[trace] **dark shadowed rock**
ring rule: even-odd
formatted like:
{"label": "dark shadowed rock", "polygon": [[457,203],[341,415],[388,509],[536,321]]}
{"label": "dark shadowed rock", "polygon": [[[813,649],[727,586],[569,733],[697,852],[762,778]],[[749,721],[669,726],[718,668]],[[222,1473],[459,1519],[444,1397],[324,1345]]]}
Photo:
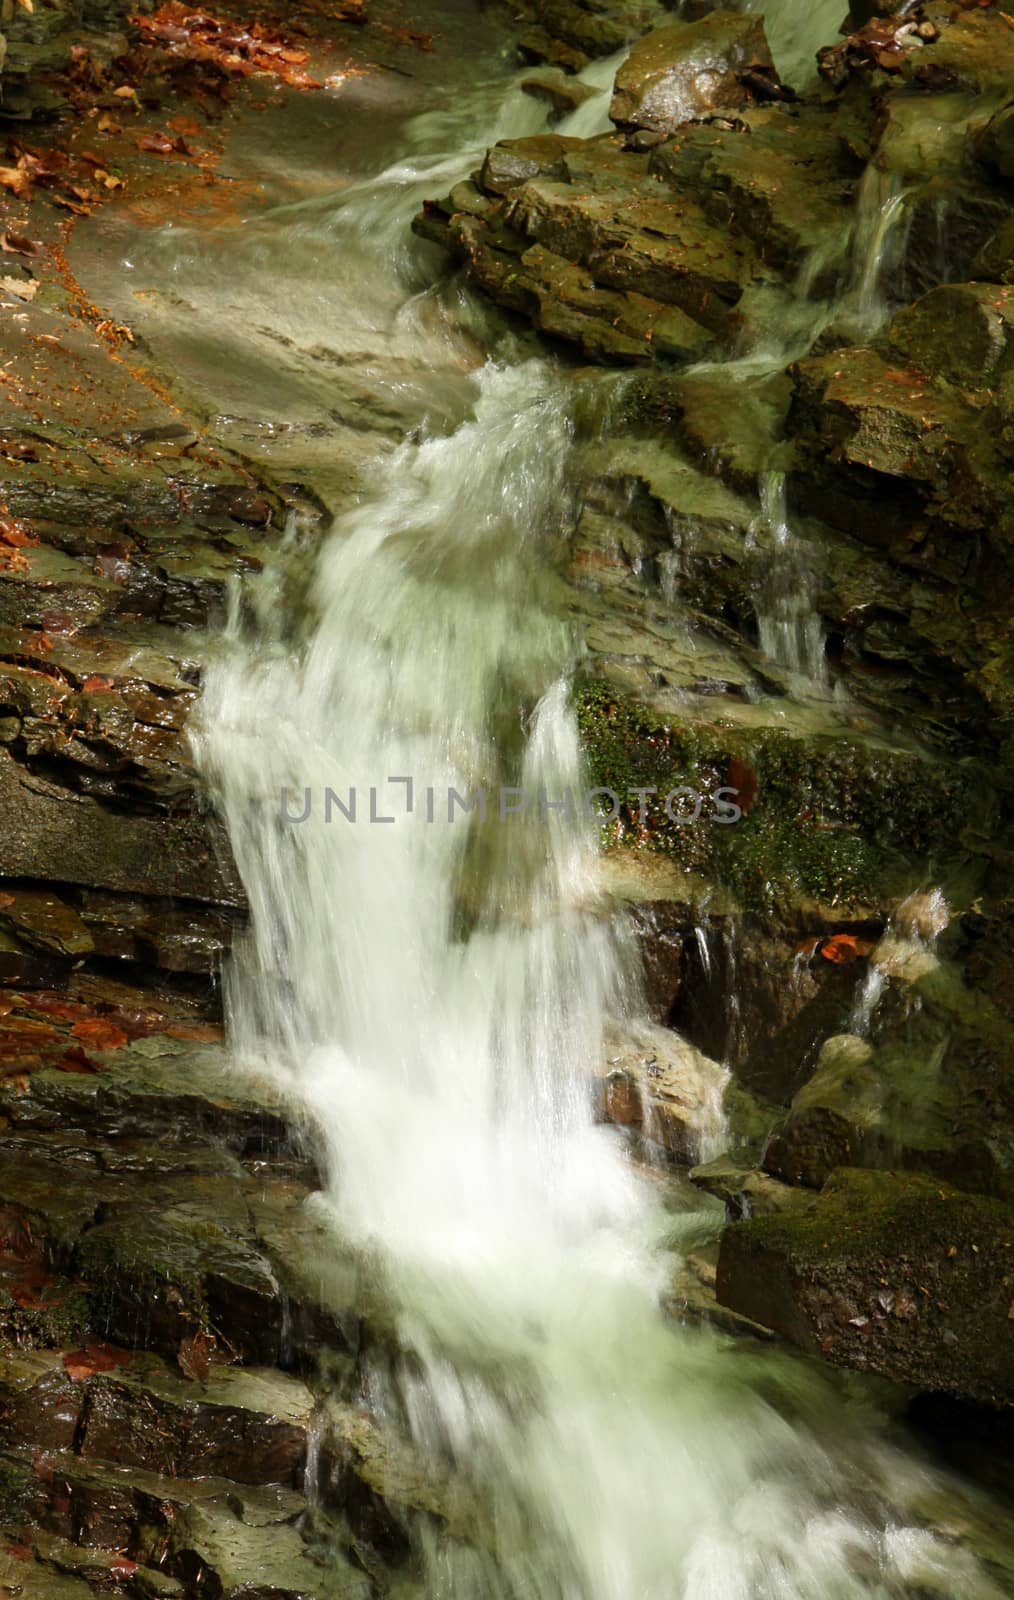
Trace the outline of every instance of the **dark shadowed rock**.
{"label": "dark shadowed rock", "polygon": [[657,30],[636,44],[617,74],[610,114],[619,127],[671,133],[684,124],[718,113],[737,111],[753,99],[744,80],[749,73],[760,73],[774,82],[778,81],[760,17],[715,11],[698,22],[672,24]]}
{"label": "dark shadowed rock", "polygon": [[1008,179],[1014,178],[1014,105],[1008,105],[1000,111],[983,127],[974,140],[974,148],[977,158]]}
{"label": "dark shadowed rock", "polygon": [[836,1173],[808,1207],[733,1224],[722,1236],[716,1289],[721,1302],[835,1364],[867,1370],[925,1390],[941,1391],[1007,1408],[1014,1402],[1014,1341],[1011,1331],[1014,1296],[1014,1234],[1008,1209],[991,1200],[965,1194],[929,1178],[855,1169]]}

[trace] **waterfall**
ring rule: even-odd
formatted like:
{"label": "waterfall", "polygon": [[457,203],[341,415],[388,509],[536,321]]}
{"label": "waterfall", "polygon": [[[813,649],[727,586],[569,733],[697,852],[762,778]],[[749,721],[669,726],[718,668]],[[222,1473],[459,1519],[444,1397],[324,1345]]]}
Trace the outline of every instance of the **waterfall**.
{"label": "waterfall", "polygon": [[[325,1159],[321,1205],[340,1241],[357,1252],[393,1337],[377,1341],[363,1392],[382,1390],[435,1474],[452,1466],[474,1489],[490,1524],[472,1544],[417,1529],[418,1590],[428,1600],[896,1600],[943,1581],[954,1600],[988,1600],[992,1590],[965,1555],[920,1530],[913,1510],[927,1475],[831,1377],[800,1359],[666,1322],[660,1307],[672,1222],[612,1131],[595,1125],[588,1079],[608,1020],[633,1005],[622,946],[593,896],[594,820],[584,816],[577,730],[567,691],[573,648],[567,627],[541,603],[543,556],[567,525],[570,398],[566,376],[540,360],[512,367],[491,359],[472,379],[468,412],[449,432],[409,439],[378,462],[359,502],[337,519],[318,560],[310,614],[299,630],[267,600],[255,635],[237,612],[207,679],[197,750],[224,817],[251,906],[251,926],[228,975],[229,1036],[240,1067],[274,1075],[314,1128]],[[416,157],[378,179],[378,204],[398,188],[411,209]],[[370,240],[377,272],[402,282],[386,224]],[[412,328],[424,358],[447,360],[439,334]],[[366,200],[358,195],[341,209],[350,236]]]}

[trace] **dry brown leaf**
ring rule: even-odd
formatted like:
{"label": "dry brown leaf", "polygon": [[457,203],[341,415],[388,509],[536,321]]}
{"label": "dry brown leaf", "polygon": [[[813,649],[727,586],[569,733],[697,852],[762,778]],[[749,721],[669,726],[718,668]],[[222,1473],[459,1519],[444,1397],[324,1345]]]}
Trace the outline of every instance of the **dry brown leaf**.
{"label": "dry brown leaf", "polygon": [[33,280],[27,279],[17,279],[4,275],[0,280],[0,290],[13,295],[24,302],[31,302],[37,293],[39,285]]}

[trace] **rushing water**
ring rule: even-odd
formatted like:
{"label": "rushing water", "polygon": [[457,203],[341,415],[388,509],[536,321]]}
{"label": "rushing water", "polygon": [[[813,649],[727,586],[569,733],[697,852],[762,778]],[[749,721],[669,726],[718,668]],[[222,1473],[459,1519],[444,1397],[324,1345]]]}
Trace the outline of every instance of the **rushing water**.
{"label": "rushing water", "polygon": [[[637,1006],[622,945],[594,902],[594,824],[563,801],[582,790],[577,730],[567,695],[573,642],[541,598],[542,553],[566,525],[570,406],[567,380],[545,361],[499,359],[474,372],[467,414],[456,427],[407,439],[377,465],[368,493],[338,520],[319,559],[310,617],[297,637],[266,601],[255,638],[237,620],[207,683],[201,744],[252,905],[252,930],[230,973],[229,1015],[237,1058],[281,1078],[312,1120],[327,1154],[325,1207],[338,1236],[368,1263],[404,1355],[363,1375],[428,1458],[462,1474],[482,1509],[472,1542],[418,1532],[418,1588],[433,1600],[863,1600],[934,1595],[980,1600],[999,1594],[965,1554],[922,1529],[919,1507],[934,1481],[852,1386],[801,1360],[668,1323],[659,1308],[673,1223],[614,1135],[594,1124],[587,1079],[607,1020]],[[448,363],[447,338],[419,313],[418,262],[404,259],[403,233],[420,193],[468,166],[467,147],[532,109],[510,89],[498,112],[477,125],[474,102],[410,124],[396,162],[329,212],[331,247],[379,306],[398,298],[416,310],[390,320],[388,336],[423,362]],[[499,815],[498,796],[507,789],[532,796],[526,814]],[[449,803],[449,791],[489,795],[486,816]],[[800,671],[819,646],[791,622]]]}

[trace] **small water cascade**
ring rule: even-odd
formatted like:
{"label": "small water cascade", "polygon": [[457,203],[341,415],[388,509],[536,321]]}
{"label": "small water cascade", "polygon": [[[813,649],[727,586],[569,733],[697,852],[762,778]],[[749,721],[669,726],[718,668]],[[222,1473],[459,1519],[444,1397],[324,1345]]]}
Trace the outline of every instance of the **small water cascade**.
{"label": "small water cascade", "polygon": [[787,486],[783,473],[769,472],[761,482],[759,524],[772,543],[766,555],[766,571],[756,591],[758,632],[761,649],[789,673],[795,693],[804,695],[825,691],[827,684],[824,630],[815,602],[816,574],[808,563],[806,551],[791,530],[787,506]]}
{"label": "small water cascade", "polygon": [[906,192],[899,176],[882,171],[871,164],[864,173],[857,197],[850,249],[851,267],[850,281],[843,299],[838,320],[860,339],[868,339],[876,335],[889,313],[889,301],[884,285],[903,240],[908,218],[905,208]]}

